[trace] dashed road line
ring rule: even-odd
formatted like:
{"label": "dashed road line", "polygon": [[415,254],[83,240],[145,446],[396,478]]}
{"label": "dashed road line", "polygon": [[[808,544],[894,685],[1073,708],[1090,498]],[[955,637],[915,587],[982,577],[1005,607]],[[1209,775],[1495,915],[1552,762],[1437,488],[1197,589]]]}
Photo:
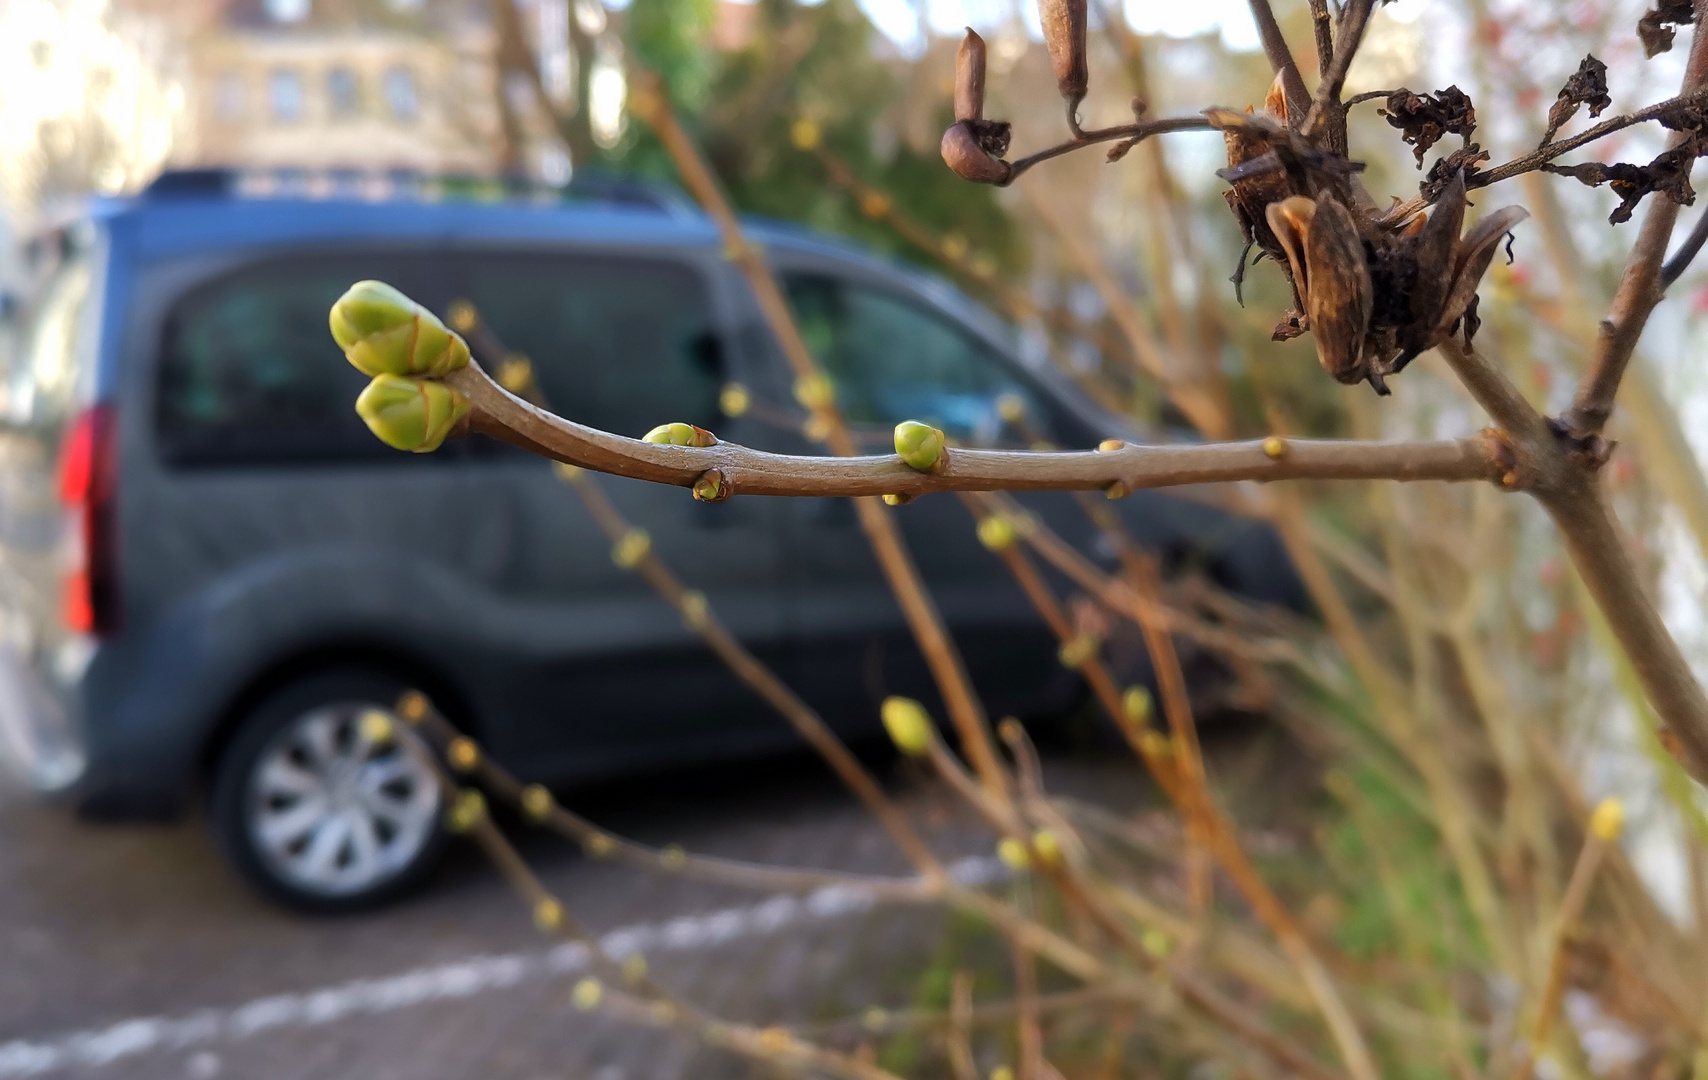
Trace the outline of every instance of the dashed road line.
{"label": "dashed road line", "polygon": [[[473,956],[464,960],[299,992],[268,996],[231,1007],[201,1009],[177,1016],[141,1017],[41,1040],[19,1039],[0,1044],[0,1080],[35,1076],[73,1066],[100,1068],[149,1051],[182,1051],[243,1040],[265,1032],[324,1025],[354,1016],[385,1014],[437,1001],[469,998],[534,980],[578,973],[590,966],[587,947],[570,942],[545,951]],[[743,938],[764,936],[801,923],[865,912],[878,902],[871,890],[855,884],[824,887],[802,897],[778,894],[757,903],[615,929],[599,939],[602,949],[616,958],[639,952],[668,953],[708,948]],[[983,884],[1004,876],[1005,868],[994,858],[961,859],[949,869],[956,879],[967,884]]]}

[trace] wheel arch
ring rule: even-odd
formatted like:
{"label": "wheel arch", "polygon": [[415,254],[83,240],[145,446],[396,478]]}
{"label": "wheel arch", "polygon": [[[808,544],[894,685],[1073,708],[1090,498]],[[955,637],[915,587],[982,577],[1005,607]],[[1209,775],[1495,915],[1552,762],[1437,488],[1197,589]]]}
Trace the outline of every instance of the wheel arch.
{"label": "wheel arch", "polygon": [[333,638],[303,645],[275,657],[246,680],[219,711],[202,744],[196,760],[195,783],[204,794],[209,791],[214,771],[245,717],[263,700],[292,682],[318,672],[339,669],[366,669],[386,673],[422,690],[457,727],[478,737],[480,725],[468,696],[456,678],[422,652],[401,643],[373,638]]}

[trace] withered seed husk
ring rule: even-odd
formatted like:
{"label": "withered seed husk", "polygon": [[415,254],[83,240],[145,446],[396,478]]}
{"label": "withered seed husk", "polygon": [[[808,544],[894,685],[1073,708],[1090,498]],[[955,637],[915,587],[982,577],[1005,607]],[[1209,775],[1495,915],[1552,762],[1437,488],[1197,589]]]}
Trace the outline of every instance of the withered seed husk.
{"label": "withered seed husk", "polygon": [[1012,169],[1008,163],[992,156],[982,147],[970,121],[963,120],[951,125],[945,132],[940,147],[942,158],[951,169],[964,179],[975,182],[997,184],[1005,183],[1009,178]]}
{"label": "withered seed husk", "polygon": [[954,116],[957,121],[983,119],[986,67],[986,46],[981,36],[968,27],[965,35],[957,50],[954,89]]}
{"label": "withered seed husk", "polygon": [[1039,12],[1043,35],[1051,60],[1059,91],[1071,108],[1084,98],[1088,89],[1087,38],[1088,0],[1039,0]]}
{"label": "withered seed husk", "polygon": [[1318,199],[1315,212],[1303,234],[1303,246],[1307,277],[1306,313],[1314,336],[1320,363],[1338,381],[1351,384],[1363,381],[1369,375],[1362,363],[1363,343],[1369,328],[1373,303],[1373,290],[1361,237],[1351,213],[1334,199]]}
{"label": "withered seed husk", "polygon": [[1287,123],[1289,119],[1284,86],[1282,76],[1278,73],[1271,82],[1265,98],[1265,111],[1283,124]]}
{"label": "withered seed husk", "polygon": [[1467,192],[1463,173],[1456,173],[1448,183],[1428,219],[1417,233],[1411,249],[1416,270],[1408,300],[1410,319],[1400,331],[1397,345],[1408,360],[1431,346],[1437,321],[1450,290],[1467,200]]}
{"label": "withered seed husk", "polygon": [[1444,338],[1466,313],[1475,297],[1477,289],[1505,235],[1530,215],[1523,207],[1510,206],[1492,212],[1482,218],[1462,239],[1456,251],[1451,283],[1443,309],[1435,328],[1438,341]]}

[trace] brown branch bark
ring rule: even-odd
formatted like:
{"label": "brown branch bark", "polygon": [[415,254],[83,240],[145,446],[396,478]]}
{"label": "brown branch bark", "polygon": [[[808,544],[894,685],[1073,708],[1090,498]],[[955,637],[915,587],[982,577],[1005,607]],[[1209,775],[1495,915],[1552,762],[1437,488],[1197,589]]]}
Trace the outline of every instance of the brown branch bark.
{"label": "brown branch bark", "polygon": [[1602,493],[1594,467],[1575,457],[1569,446],[1527,402],[1499,368],[1454,339],[1439,349],[1472,395],[1499,424],[1515,461],[1508,486],[1525,488],[1544,506],[1559,528],[1571,560],[1627,656],[1655,713],[1677,739],[1681,764],[1700,782],[1708,782],[1708,698],[1645,590]]}
{"label": "brown branch bark", "polygon": [[[994,794],[1005,795],[1008,780],[992,743],[989,725],[958,652],[901,539],[894,521],[881,503],[868,497],[854,500],[855,512],[939,689],[963,747],[985,787]],[[681,129],[654,75],[638,70],[631,76],[631,111],[651,127],[665,147],[684,182],[718,228],[727,256],[745,277],[770,331],[798,380],[824,379],[800,334],[781,291],[759,253],[745,239],[733,211],[696,147]],[[855,443],[838,410],[829,399],[814,404],[814,415],[823,422],[831,452],[845,458],[856,455]],[[824,459],[800,458],[834,466]]]}
{"label": "brown branch bark", "polygon": [[1282,80],[1283,91],[1290,117],[1304,115],[1312,101],[1289,46],[1279,26],[1269,0],[1249,0],[1249,7],[1258,28],[1265,52],[1273,70]]}
{"label": "brown branch bark", "polygon": [[[1542,166],[1572,151],[1616,132],[1686,108],[1699,107],[1708,101],[1708,93],[1698,86],[1667,100],[1650,105],[1631,113],[1609,118],[1575,135],[1547,143],[1535,150],[1497,166],[1470,174],[1466,178],[1467,188],[1471,190],[1490,186],[1508,179],[1534,172]],[[1394,205],[1380,216],[1380,222],[1391,225],[1403,221],[1426,207],[1429,203],[1420,196]],[[1671,201],[1657,196],[1654,206]]]}
{"label": "brown branch bark", "polygon": [[835,458],[770,454],[727,442],[708,447],[667,446],[648,443],[583,426],[546,412],[507,392],[472,363],[444,380],[469,397],[471,427],[550,459],[603,472],[689,488],[710,469],[720,469],[734,494],[871,496],[961,490],[1092,490],[1122,484],[1131,489],[1245,480],[1362,479],[1471,481],[1496,479],[1501,474],[1494,447],[1484,438],[1426,441],[1286,440],[1278,458],[1265,451],[1266,440],[1214,444],[1126,445],[1107,451],[1037,452],[954,448],[946,451],[939,471],[919,472],[892,455]]}
{"label": "brown branch bark", "polygon": [[1020,175],[1040,163],[1071,152],[1104,142],[1123,140],[1125,146],[1130,147],[1156,135],[1185,131],[1209,130],[1211,126],[1206,119],[1198,116],[1182,116],[1138,121],[1132,124],[1082,132],[1075,138],[1010,162],[1010,172],[999,186],[1011,185]]}
{"label": "brown branch bark", "polygon": [[[1570,432],[1581,437],[1598,434],[1611,415],[1619,385],[1648,317],[1665,292],[1660,271],[1679,210],[1679,204],[1656,194],[1649,199],[1649,206],[1584,375],[1579,384],[1572,405],[1563,418]],[[1700,0],[1695,4],[1697,17],[1680,96],[1691,95],[1708,84],[1708,32],[1703,28],[1708,16],[1708,0]],[[1689,135],[1675,131],[1667,145],[1676,146]]]}

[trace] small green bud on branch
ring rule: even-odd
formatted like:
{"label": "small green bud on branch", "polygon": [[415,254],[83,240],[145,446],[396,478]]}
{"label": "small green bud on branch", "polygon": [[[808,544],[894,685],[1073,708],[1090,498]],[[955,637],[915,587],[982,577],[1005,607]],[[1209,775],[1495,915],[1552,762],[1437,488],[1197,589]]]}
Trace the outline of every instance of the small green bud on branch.
{"label": "small green bud on branch", "polygon": [[992,514],[980,520],[977,526],[977,534],[981,544],[991,551],[999,552],[1012,546],[1016,539],[1017,534],[1014,524],[1006,515]]}
{"label": "small green bud on branch", "polygon": [[917,421],[907,420],[896,425],[894,432],[894,444],[897,453],[907,465],[919,472],[935,472],[940,468],[944,455],[944,433],[940,430]]}
{"label": "small green bud on branch", "polygon": [[434,451],[468,413],[469,401],[462,393],[439,382],[390,374],[376,375],[356,400],[356,412],[377,438],[396,449],[419,453]]}
{"label": "small green bud on branch", "polygon": [[467,364],[471,355],[463,338],[447,328],[434,314],[390,285],[372,280],[357,282],[334,303],[330,313],[331,333],[351,364],[368,376],[405,375],[439,378]]}
{"label": "small green bud on branch", "polygon": [[928,713],[918,701],[904,697],[892,696],[885,699],[881,706],[881,717],[884,727],[898,749],[911,756],[921,756],[927,752],[935,737],[934,729]]}
{"label": "small green bud on branch", "polygon": [[694,499],[705,502],[720,502],[732,495],[733,489],[722,470],[714,468],[708,470],[699,477],[692,486],[691,491]]}
{"label": "small green bud on branch", "polygon": [[646,531],[638,528],[631,528],[613,545],[612,560],[621,569],[634,569],[650,551],[650,536]]}
{"label": "small green bud on branch", "polygon": [[718,439],[709,431],[692,424],[677,422],[657,426],[649,431],[642,437],[642,441],[652,444],[703,447],[717,445]]}
{"label": "small green bud on branch", "polygon": [[451,805],[446,812],[445,823],[448,830],[453,833],[464,833],[475,827],[486,816],[486,805],[483,795],[476,789],[463,789],[458,792]]}

